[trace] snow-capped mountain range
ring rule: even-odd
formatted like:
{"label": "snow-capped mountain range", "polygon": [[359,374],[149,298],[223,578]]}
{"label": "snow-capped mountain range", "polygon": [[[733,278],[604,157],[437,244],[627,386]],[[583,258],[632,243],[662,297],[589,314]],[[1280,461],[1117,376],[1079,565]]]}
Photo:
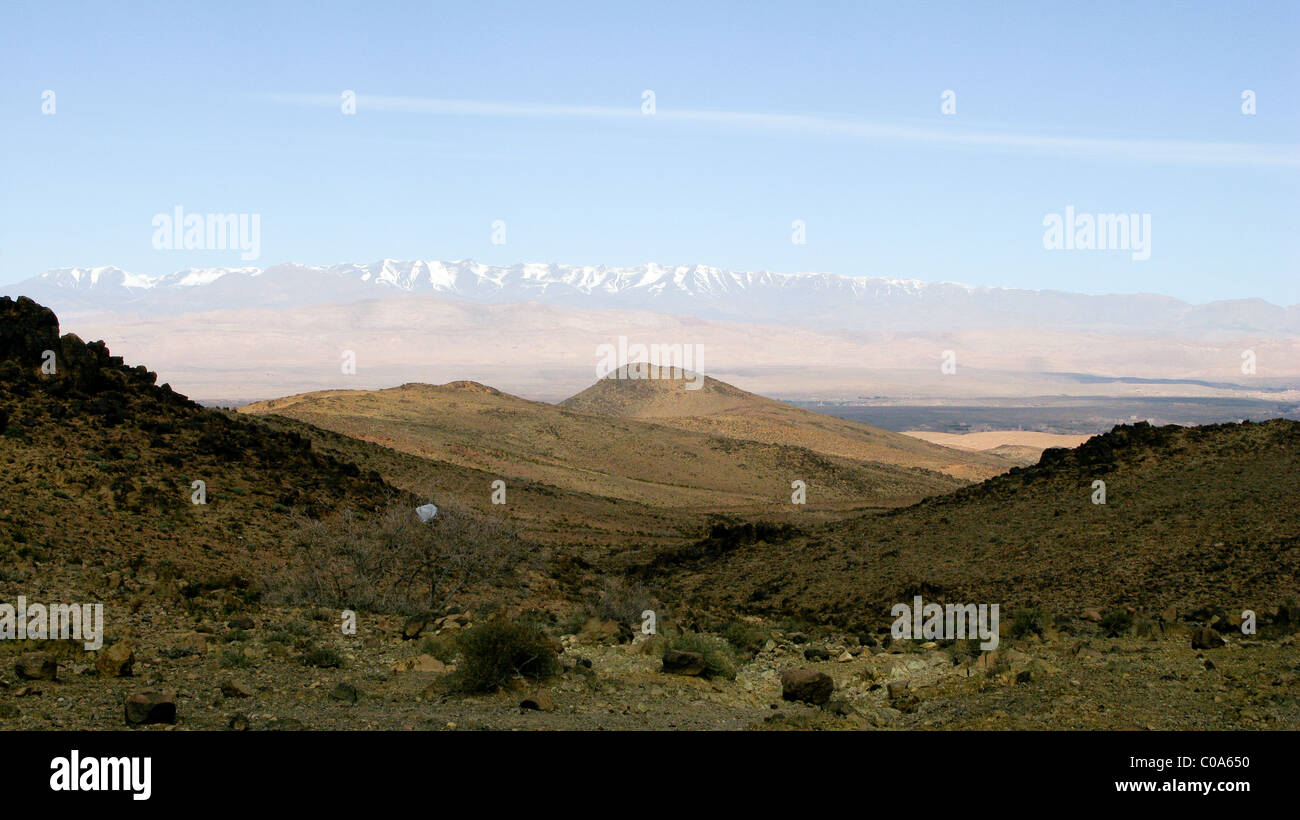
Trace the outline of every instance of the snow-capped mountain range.
{"label": "snow-capped mountain range", "polygon": [[865,331],[945,330],[1030,327],[1086,329],[1101,332],[1124,330],[1285,334],[1300,333],[1300,305],[1280,307],[1256,298],[1195,305],[1167,296],[1144,294],[1093,296],[1062,291],[970,286],[954,283],[816,273],[735,272],[708,266],[666,266],[650,264],[627,268],[531,263],[500,267],[469,261],[402,261],[387,259],[369,264],[346,263],[327,267],[287,264],[261,269],[255,267],[188,269],[158,277],[136,275],[115,267],[57,268],[3,289],[6,296],[26,295],[62,313],[116,311],[160,315],[258,307],[289,308],[326,303],[397,297],[404,293],[427,293],[481,303],[536,302],[570,308],[647,310],[693,317]]}

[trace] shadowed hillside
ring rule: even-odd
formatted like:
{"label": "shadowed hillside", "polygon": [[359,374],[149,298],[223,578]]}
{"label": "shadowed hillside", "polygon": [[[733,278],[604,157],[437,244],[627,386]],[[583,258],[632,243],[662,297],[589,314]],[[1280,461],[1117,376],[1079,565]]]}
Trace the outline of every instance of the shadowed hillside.
{"label": "shadowed hillside", "polygon": [[[1036,605],[1051,613],[1077,613],[1082,607],[1105,609],[1128,606],[1158,613],[1171,605],[1184,614],[1205,609],[1222,612],[1279,605],[1300,586],[1300,422],[1274,421],[1194,428],[1121,426],[1072,450],[1049,448],[1037,465],[901,509],[824,526],[810,532],[713,539],[658,559],[646,568],[651,575],[668,578],[682,596],[702,601],[721,611],[798,613],[817,620],[876,626],[888,620],[888,607],[922,591],[937,601],[1001,603],[1004,609]],[[1106,504],[1093,504],[1094,481],[1105,481]]]}

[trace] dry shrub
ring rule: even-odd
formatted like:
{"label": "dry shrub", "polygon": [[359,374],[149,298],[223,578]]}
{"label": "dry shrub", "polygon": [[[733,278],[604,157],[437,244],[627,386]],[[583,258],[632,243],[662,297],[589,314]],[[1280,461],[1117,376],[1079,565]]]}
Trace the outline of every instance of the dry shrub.
{"label": "dry shrub", "polygon": [[323,520],[303,519],[294,534],[289,565],[265,583],[274,596],[290,604],[426,615],[444,610],[457,594],[481,584],[499,583],[511,579],[518,567],[528,562],[531,553],[515,531],[497,522],[443,507],[436,518],[423,524],[410,505],[396,504],[379,513],[363,516],[348,508]]}

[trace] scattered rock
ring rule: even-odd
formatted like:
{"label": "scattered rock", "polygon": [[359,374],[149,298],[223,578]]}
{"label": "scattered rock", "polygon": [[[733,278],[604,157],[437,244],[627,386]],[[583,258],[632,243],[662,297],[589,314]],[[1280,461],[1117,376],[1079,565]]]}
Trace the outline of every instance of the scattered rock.
{"label": "scattered rock", "polygon": [[662,671],[669,674],[688,675],[701,675],[705,670],[705,660],[702,654],[694,652],[674,650],[668,650],[663,654],[662,665]]}
{"label": "scattered rock", "polygon": [[829,651],[822,647],[814,646],[810,646],[804,649],[804,656],[806,660],[813,661],[824,661],[829,660],[830,656]]}
{"label": "scattered rock", "polygon": [[95,667],[97,675],[101,678],[110,678],[131,676],[135,659],[132,643],[126,640],[121,640],[98,652],[95,659]]}
{"label": "scattered rock", "polygon": [[125,720],[128,725],[137,725],[162,723],[173,724],[176,719],[176,694],[172,691],[138,693],[128,696],[125,702]]}
{"label": "scattered rock", "polygon": [[833,680],[827,674],[806,669],[784,670],[781,675],[782,695],[783,700],[803,702],[815,705],[820,705],[828,702],[834,690]]}
{"label": "scattered rock", "polygon": [[29,652],[19,656],[14,668],[17,675],[21,680],[44,680],[57,681],[58,663],[52,655],[42,652]]}
{"label": "scattered rock", "polygon": [[920,701],[917,695],[911,690],[910,683],[905,680],[897,680],[888,682],[886,688],[891,706],[901,712],[912,713],[916,711]]}

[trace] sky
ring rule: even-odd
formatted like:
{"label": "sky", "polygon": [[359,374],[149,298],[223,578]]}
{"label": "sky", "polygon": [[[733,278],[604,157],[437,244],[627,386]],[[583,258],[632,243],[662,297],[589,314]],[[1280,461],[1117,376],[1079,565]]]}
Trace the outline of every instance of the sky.
{"label": "sky", "polygon": [[[808,271],[1098,293],[1158,292],[1194,301],[1258,297],[1282,305],[1300,303],[1300,3],[1128,3],[872,2],[842,3],[130,3],[5,2],[0,21],[0,285],[58,267],[111,265],[155,276],[190,267],[368,262],[386,258],[611,265],[702,264],[737,270]],[[186,212],[258,215],[261,256],[246,262],[238,250],[155,249],[154,218],[179,206]],[[1044,221],[1070,206],[1076,214],[1150,215],[1150,258],[1122,250],[1047,250]],[[355,114],[343,113],[343,92],[356,94]],[[1254,92],[1255,114],[1242,113],[1245,90]],[[945,91],[954,92],[955,114],[943,112]],[[654,114],[643,113],[646,90],[654,93]]]}

